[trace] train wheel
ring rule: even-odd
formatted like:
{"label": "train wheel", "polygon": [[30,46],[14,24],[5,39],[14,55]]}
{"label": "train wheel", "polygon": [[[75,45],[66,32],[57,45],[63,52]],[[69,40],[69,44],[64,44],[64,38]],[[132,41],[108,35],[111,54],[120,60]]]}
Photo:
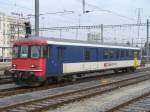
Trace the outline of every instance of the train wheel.
{"label": "train wheel", "polygon": [[128,69],[127,68],[123,68],[121,71],[124,73],[128,72]]}
{"label": "train wheel", "polygon": [[57,83],[61,81],[61,78],[57,77],[49,77],[47,80],[47,82],[48,84]]}
{"label": "train wheel", "polygon": [[127,72],[131,72],[130,68],[127,68]]}
{"label": "train wheel", "polygon": [[64,78],[68,81],[69,81],[73,82],[77,80],[77,75],[70,75]]}
{"label": "train wheel", "polygon": [[38,87],[43,85],[43,83],[36,83],[32,84],[27,84],[31,87]]}
{"label": "train wheel", "polygon": [[117,74],[119,73],[119,70],[114,70],[114,73]]}
{"label": "train wheel", "polygon": [[135,72],[136,68],[135,67],[131,67],[130,70],[131,72]]}

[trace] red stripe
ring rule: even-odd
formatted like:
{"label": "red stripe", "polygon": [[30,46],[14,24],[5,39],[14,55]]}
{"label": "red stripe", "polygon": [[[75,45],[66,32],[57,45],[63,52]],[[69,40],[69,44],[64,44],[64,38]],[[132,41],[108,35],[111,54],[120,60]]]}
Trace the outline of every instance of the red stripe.
{"label": "red stripe", "polygon": [[[40,72],[36,72],[36,74],[34,75],[39,76],[45,76],[46,70],[46,59],[41,59],[43,58],[39,59],[41,58],[37,59],[14,59],[12,60],[12,64],[15,64],[16,66],[15,70],[16,69],[21,69],[30,70],[28,71],[32,70],[30,71],[35,70],[43,70]],[[37,66],[34,68],[30,67],[33,65]]]}
{"label": "red stripe", "polygon": [[15,45],[46,45],[47,44],[47,40],[19,40],[21,41],[17,41],[16,40]]}

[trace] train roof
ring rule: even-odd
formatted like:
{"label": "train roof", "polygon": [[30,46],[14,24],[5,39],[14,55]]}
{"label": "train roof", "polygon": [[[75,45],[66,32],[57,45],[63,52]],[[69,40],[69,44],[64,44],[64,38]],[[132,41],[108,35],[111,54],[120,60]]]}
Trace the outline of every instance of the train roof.
{"label": "train roof", "polygon": [[64,39],[49,37],[50,38],[41,37],[32,37],[28,38],[22,38],[18,40],[18,42],[25,41],[30,41],[28,42],[35,41],[39,41],[37,42],[41,41],[45,41],[47,44],[51,44],[58,45],[56,44],[61,45],[66,45],[77,46],[81,46],[94,47],[98,47],[113,48],[127,49],[131,49],[140,50],[140,49],[139,47],[127,46],[119,44],[115,45],[117,44],[105,44],[105,43],[103,44],[99,42],[92,42],[81,40]]}

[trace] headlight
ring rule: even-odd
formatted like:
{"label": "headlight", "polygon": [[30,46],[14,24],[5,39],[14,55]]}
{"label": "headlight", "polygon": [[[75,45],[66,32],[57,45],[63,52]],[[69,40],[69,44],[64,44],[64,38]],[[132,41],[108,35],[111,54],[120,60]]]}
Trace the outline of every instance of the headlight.
{"label": "headlight", "polygon": [[16,68],[16,65],[14,64],[13,63],[12,68]]}
{"label": "headlight", "polygon": [[35,68],[37,66],[35,65],[31,65],[31,68]]}

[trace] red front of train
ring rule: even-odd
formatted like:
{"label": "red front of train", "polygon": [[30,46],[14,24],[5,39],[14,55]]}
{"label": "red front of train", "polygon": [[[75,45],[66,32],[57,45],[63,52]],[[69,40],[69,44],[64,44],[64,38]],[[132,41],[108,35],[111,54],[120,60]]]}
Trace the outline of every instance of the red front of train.
{"label": "red front of train", "polygon": [[23,85],[31,86],[36,85],[36,86],[40,84],[45,81],[46,77],[46,60],[45,56],[47,41],[45,40],[24,40],[22,41],[18,41],[14,44],[13,49],[12,69],[13,79],[15,80],[16,84]]}

